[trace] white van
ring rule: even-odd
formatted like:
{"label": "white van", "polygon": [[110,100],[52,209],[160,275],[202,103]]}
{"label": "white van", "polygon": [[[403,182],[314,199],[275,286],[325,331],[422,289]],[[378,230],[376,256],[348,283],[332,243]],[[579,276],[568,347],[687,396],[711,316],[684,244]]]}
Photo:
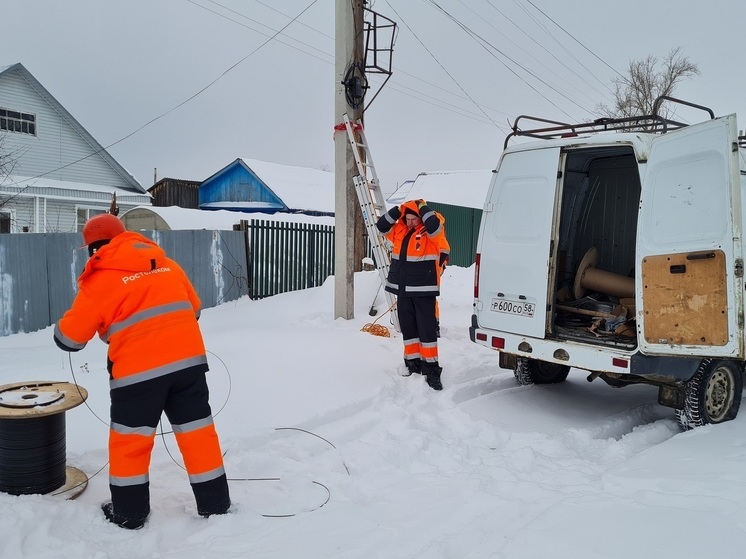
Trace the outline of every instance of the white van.
{"label": "white van", "polygon": [[[745,139],[738,136],[735,114],[717,118],[705,107],[666,97],[658,100],[653,115],[572,125],[525,116],[518,117],[501,156],[486,199],[477,247],[471,341],[499,351],[499,366],[513,370],[519,384],[554,383],[565,380],[571,368],[586,370],[589,382],[599,377],[616,388],[641,382],[659,387],[659,403],[674,408],[683,428],[732,420],[740,407],[745,354],[743,221],[742,192],[746,185]],[[656,115],[663,100],[708,112],[709,120],[688,126]],[[510,139],[518,136],[538,139],[508,147]],[[540,126],[527,129],[525,123],[534,122]]]}

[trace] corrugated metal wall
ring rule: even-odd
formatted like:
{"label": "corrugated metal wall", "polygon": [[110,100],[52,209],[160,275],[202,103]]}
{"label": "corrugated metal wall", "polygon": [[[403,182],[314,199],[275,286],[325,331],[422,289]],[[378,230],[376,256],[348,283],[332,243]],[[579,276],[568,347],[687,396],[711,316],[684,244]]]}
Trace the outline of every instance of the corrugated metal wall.
{"label": "corrugated metal wall", "polygon": [[[4,336],[21,332],[30,332],[45,328],[59,319],[74,299],[77,279],[87,261],[87,252],[79,248],[82,243],[81,235],[72,233],[52,234],[0,234],[0,335]],[[246,245],[243,231],[186,231],[142,232],[162,246],[168,255],[181,265],[194,285],[202,301],[203,307],[210,307],[248,294],[248,275],[246,267]]]}
{"label": "corrugated metal wall", "polygon": [[461,207],[433,202],[428,202],[428,206],[440,213],[445,219],[446,236],[451,247],[450,260],[450,265],[465,267],[471,266],[475,260],[477,241],[482,214],[482,210]]}
{"label": "corrugated metal wall", "polygon": [[[207,308],[248,295],[254,298],[261,298],[288,291],[318,286],[334,273],[334,226],[291,224],[253,220],[247,224],[248,231],[140,231],[160,245],[168,255],[180,264],[194,285],[202,301],[203,307]],[[79,233],[0,234],[0,336],[39,330],[55,323],[69,307],[75,296],[77,279],[87,262],[87,251],[81,249],[82,237]],[[451,265],[467,267],[473,264],[481,211],[432,203],[431,207],[442,213],[446,219],[447,234],[451,247]]]}
{"label": "corrugated metal wall", "polygon": [[0,335],[7,335],[17,332],[30,332],[49,325],[49,290],[47,284],[48,271],[46,258],[42,257],[47,252],[40,234],[7,234],[0,237]]}

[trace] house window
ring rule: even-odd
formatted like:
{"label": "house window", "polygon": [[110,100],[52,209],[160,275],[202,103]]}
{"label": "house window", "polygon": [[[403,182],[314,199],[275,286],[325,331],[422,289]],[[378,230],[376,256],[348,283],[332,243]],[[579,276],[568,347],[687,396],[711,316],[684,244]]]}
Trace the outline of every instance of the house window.
{"label": "house window", "polygon": [[0,108],[0,131],[15,132],[32,135],[36,135],[36,118],[34,114],[24,113],[8,109]]}
{"label": "house window", "polygon": [[95,208],[77,207],[77,219],[76,228],[77,232],[82,232],[84,226],[88,219],[96,215],[106,213],[108,209]]}
{"label": "house window", "polygon": [[9,212],[0,211],[0,234],[5,233],[11,233],[11,221],[12,217]]}

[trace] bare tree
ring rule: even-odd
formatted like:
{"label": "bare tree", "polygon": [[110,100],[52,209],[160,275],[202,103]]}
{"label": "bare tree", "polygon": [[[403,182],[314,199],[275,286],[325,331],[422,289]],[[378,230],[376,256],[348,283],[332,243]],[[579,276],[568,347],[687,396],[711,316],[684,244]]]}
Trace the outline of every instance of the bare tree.
{"label": "bare tree", "polygon": [[[10,152],[4,148],[5,135],[0,135],[0,185],[4,184],[7,180],[12,170],[14,161]],[[0,194],[0,209],[7,203],[9,196],[4,196]]]}
{"label": "bare tree", "polygon": [[[0,136],[0,186],[7,185],[12,179],[17,162],[20,157],[21,150],[17,149],[13,150],[5,148],[5,133]],[[15,198],[18,194],[0,194],[0,208],[4,207]]]}
{"label": "bare tree", "polygon": [[[659,65],[658,57],[651,55],[643,59],[630,61],[627,74],[613,80],[613,90],[614,104],[611,108],[603,104],[597,105],[596,112],[598,116],[622,118],[653,114],[655,100],[661,96],[672,96],[676,88],[682,80],[700,74],[698,66],[683,54],[682,47],[677,47],[672,49]],[[668,112],[664,109],[659,111],[660,115],[666,117]]]}

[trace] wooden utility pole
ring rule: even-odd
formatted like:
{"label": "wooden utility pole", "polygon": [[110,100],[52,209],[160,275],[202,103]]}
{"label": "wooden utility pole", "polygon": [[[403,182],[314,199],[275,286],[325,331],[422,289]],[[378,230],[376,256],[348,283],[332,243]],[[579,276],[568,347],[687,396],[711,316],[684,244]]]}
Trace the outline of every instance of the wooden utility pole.
{"label": "wooden utility pole", "polygon": [[[360,211],[352,178],[357,174],[355,158],[346,132],[343,128],[335,133],[335,286],[334,318],[354,319],[354,274],[356,263],[356,243],[360,246],[362,242],[362,220],[357,217]],[[335,9],[335,74],[336,78],[335,99],[335,124],[343,124],[345,112],[353,123],[361,118],[364,106],[362,102],[356,107],[350,105],[348,91],[344,83],[350,76],[350,68],[356,65],[360,69],[364,69],[363,0],[336,0]]]}

